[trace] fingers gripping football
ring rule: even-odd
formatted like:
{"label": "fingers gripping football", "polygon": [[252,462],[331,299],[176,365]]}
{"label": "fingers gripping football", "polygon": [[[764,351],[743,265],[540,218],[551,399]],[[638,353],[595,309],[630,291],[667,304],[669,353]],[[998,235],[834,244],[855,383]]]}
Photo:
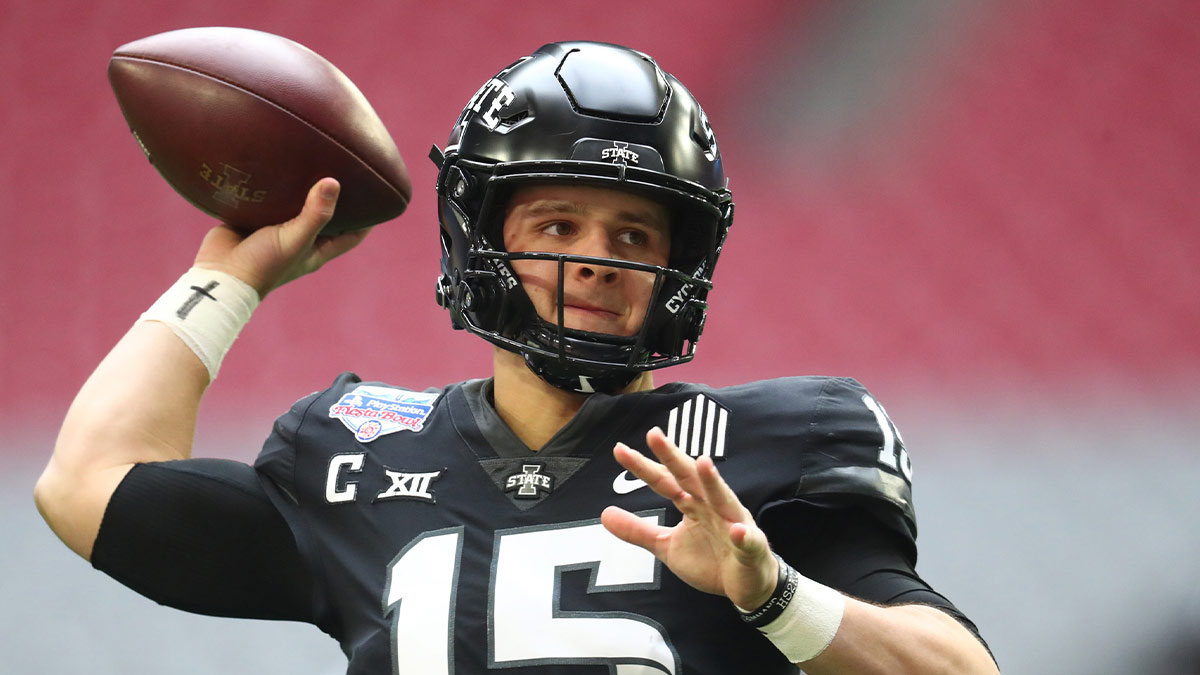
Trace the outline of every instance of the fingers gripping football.
{"label": "fingers gripping football", "polygon": [[681,579],[702,591],[726,596],[741,607],[756,607],[769,596],[774,587],[777,569],[765,535],[708,458],[694,460],[681,451],[657,428],[647,434],[647,442],[658,463],[619,443],[614,449],[614,456],[620,464],[642,480],[656,493],[670,500],[683,515],[681,522],[671,528],[650,524],[619,507],[609,507],[602,515],[602,523],[617,537],[651,551]]}
{"label": "fingers gripping football", "polygon": [[223,271],[241,279],[256,289],[261,297],[285,283],[317,270],[327,262],[357,246],[369,232],[370,228],[329,236],[320,235],[321,230],[334,214],[340,187],[336,179],[326,178],[315,183],[308,192],[303,209],[295,218],[281,224],[262,228],[246,235],[227,225],[216,226],[207,234],[196,257],[195,266]]}

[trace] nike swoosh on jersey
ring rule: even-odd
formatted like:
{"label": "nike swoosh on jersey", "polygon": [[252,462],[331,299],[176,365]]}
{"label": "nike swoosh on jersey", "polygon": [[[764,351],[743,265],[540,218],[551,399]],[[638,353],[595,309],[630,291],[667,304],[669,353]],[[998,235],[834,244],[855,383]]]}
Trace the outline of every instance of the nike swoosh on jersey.
{"label": "nike swoosh on jersey", "polygon": [[628,470],[621,472],[614,480],[613,485],[614,492],[618,494],[627,494],[639,489],[647,486],[647,483],[641,479],[631,478]]}

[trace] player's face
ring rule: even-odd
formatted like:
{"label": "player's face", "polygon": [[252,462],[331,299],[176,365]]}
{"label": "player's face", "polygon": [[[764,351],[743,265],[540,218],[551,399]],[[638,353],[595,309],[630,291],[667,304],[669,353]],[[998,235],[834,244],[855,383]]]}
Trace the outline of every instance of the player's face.
{"label": "player's face", "polygon": [[[668,212],[661,204],[642,196],[614,189],[583,186],[537,185],[518,189],[509,203],[503,228],[504,245],[509,252],[541,251],[617,259],[666,266],[669,257],[670,241]],[[564,321],[567,328],[624,336],[634,335],[640,328],[651,298],[655,278],[652,273],[581,263],[564,264]],[[516,260],[512,264],[541,319],[557,324],[557,261]]]}

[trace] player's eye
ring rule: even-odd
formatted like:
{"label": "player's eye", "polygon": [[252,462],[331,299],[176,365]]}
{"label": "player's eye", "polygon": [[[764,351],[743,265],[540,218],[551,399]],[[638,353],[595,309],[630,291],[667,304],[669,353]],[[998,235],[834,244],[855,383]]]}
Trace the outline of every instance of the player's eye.
{"label": "player's eye", "polygon": [[541,231],[545,234],[552,236],[565,236],[571,234],[574,228],[571,223],[563,221],[554,221],[542,226]]}
{"label": "player's eye", "polygon": [[619,233],[617,238],[620,243],[633,246],[644,246],[649,242],[649,238],[647,234],[640,230],[626,230]]}

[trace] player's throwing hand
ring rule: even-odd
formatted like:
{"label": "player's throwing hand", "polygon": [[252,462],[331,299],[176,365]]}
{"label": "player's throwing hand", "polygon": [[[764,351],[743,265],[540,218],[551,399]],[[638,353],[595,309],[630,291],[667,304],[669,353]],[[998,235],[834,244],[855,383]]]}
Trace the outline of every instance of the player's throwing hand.
{"label": "player's throwing hand", "polygon": [[198,267],[224,272],[245,281],[263,297],[272,290],[299,277],[317,270],[327,262],[357,246],[372,229],[365,228],[331,236],[321,235],[321,230],[333,215],[340,190],[337,180],[326,178],[312,185],[300,215],[284,223],[259,229],[248,235],[227,225],[215,226],[205,237],[194,263]]}
{"label": "player's throwing hand", "polygon": [[771,552],[765,535],[721,476],[710,458],[691,459],[667,438],[660,428],[655,427],[647,433],[647,443],[661,464],[619,442],[613,449],[615,459],[659,495],[671,500],[684,518],[674,527],[653,525],[616,506],[609,506],[602,514],[602,523],[612,534],[625,541],[646,549],[667,565],[676,576],[699,590],[728,597],[737,606],[751,610],[766,601],[774,589],[778,575],[777,563]]}

